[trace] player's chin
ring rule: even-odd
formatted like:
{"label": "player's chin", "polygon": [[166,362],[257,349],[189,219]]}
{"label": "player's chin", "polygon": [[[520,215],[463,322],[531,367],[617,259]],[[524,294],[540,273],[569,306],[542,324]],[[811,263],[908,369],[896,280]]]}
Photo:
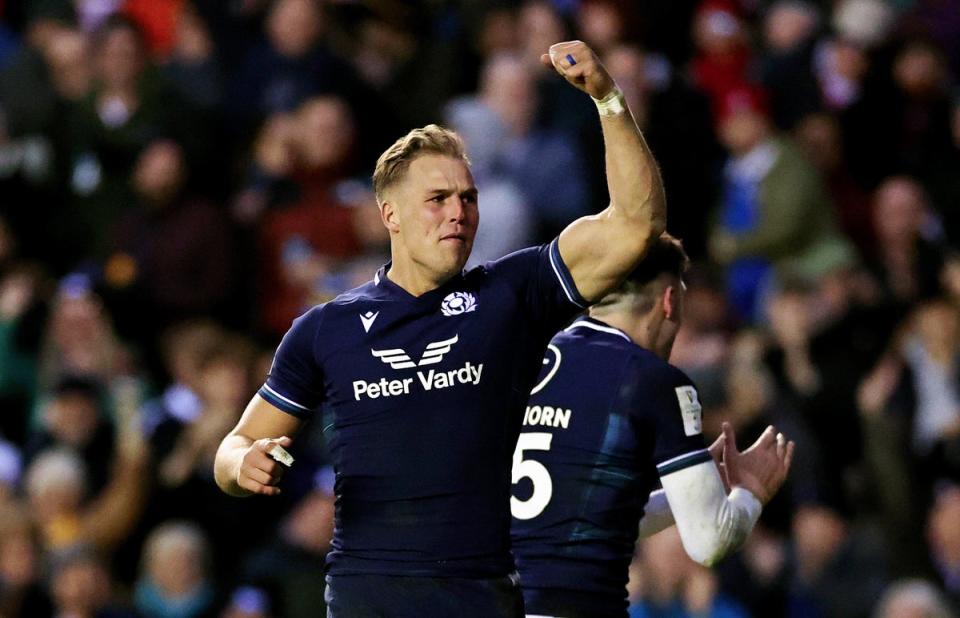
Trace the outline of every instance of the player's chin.
{"label": "player's chin", "polygon": [[473,238],[466,236],[452,236],[441,239],[440,244],[448,254],[458,256],[463,256],[464,261],[469,256],[473,245]]}
{"label": "player's chin", "polygon": [[473,243],[472,239],[464,238],[453,238],[441,240],[445,261],[450,272],[455,273],[460,271],[466,263],[471,253]]}

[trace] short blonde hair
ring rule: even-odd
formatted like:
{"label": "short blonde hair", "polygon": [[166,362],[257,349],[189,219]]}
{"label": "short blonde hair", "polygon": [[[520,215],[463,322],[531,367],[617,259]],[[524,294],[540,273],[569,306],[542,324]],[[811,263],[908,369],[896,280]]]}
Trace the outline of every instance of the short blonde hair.
{"label": "short blonde hair", "polygon": [[403,177],[414,159],[423,154],[434,154],[446,156],[461,160],[466,164],[470,165],[462,139],[455,131],[433,124],[420,128],[414,129],[399,139],[379,157],[373,175],[373,185],[378,203],[382,203],[385,190]]}

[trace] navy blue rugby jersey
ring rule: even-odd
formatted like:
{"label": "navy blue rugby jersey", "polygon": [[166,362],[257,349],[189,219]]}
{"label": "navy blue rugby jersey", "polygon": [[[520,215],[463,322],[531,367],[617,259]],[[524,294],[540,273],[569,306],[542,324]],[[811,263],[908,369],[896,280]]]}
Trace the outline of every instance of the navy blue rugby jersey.
{"label": "navy blue rugby jersey", "polygon": [[645,503],[663,475],[710,459],[701,431],[701,408],[692,381],[680,370],[632,342],[624,332],[586,316],[574,322],[550,342],[538,384],[533,389],[523,420],[514,460],[512,510],[513,516],[512,541],[529,614],[576,615],[576,604],[590,604],[579,615],[625,615],[627,575]]}
{"label": "navy blue rugby jersey", "polygon": [[526,249],[460,274],[438,288],[416,298],[388,279],[385,265],[371,282],[310,310],[295,321],[278,348],[269,377],[258,394],[283,411],[306,419],[321,407],[333,417],[327,430],[335,472],[336,515],[334,536],[327,560],[330,574],[382,574],[473,577],[503,576],[514,569],[510,548],[510,480],[512,455],[529,390],[534,385],[549,338],[586,306],[561,258],[556,240],[548,245]]}

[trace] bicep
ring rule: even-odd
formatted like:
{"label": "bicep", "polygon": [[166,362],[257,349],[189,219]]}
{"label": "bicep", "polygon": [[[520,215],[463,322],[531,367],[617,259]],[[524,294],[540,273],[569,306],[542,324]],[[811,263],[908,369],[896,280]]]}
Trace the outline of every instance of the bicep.
{"label": "bicep", "polygon": [[595,302],[618,287],[623,280],[646,253],[652,241],[652,224],[648,221],[618,216],[611,206],[598,214],[579,218],[572,223],[559,235],[559,251],[580,293],[587,301]]}
{"label": "bicep", "polygon": [[284,411],[270,403],[259,395],[254,395],[244,412],[237,425],[231,433],[233,435],[238,435],[253,441],[264,438],[277,438],[283,436],[292,436],[296,434],[304,422],[290,413]]}

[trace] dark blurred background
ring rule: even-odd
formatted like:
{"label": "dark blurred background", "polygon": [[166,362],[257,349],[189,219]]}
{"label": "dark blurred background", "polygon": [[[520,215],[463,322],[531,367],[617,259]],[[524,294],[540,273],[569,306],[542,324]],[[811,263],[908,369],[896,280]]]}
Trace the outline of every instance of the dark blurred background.
{"label": "dark blurred background", "polygon": [[693,256],[684,327],[672,358],[700,384],[708,438],[730,419],[745,446],[771,421],[800,444],[790,482],[767,510],[743,551],[710,572],[687,560],[673,531],[640,543],[630,585],[632,616],[950,617],[960,597],[960,219],[960,0],[564,0],[523,2],[462,0],[0,0],[0,616],[231,618],[323,616],[323,562],[333,526],[332,482],[319,419],[296,441],[296,463],[279,498],[238,500],[221,495],[211,478],[214,450],[264,378],[279,338],[299,312],[369,279],[389,250],[368,180],[378,154],[409,128],[442,122],[465,136],[480,190],[482,220],[472,264],[554,237],[572,218],[599,211],[607,203],[599,122],[591,102],[537,62],[551,43],[578,37],[592,45],[620,84],[662,168],[669,202],[669,228]]}

